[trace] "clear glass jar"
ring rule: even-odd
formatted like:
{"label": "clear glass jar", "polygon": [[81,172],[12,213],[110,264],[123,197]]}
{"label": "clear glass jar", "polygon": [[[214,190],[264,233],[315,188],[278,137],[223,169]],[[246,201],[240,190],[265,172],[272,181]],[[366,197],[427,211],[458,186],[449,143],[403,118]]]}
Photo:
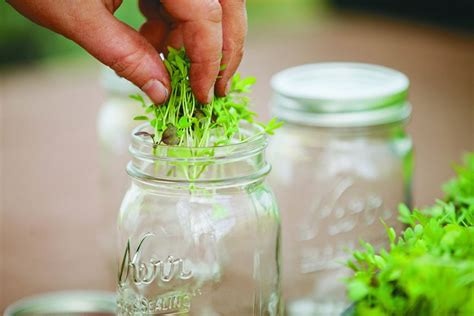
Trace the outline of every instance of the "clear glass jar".
{"label": "clear glass jar", "polygon": [[134,117],[141,114],[141,108],[137,102],[131,99],[128,95],[140,93],[145,97],[138,88],[127,80],[116,75],[112,69],[104,67],[101,72],[101,85],[105,92],[105,99],[99,110],[97,118],[97,134],[99,142],[100,180],[100,203],[102,216],[100,225],[102,229],[99,233],[99,241],[105,257],[106,271],[111,271],[108,277],[110,290],[114,288],[116,256],[115,250],[116,240],[116,217],[121,201],[120,197],[124,196],[129,184],[129,180],[123,166],[129,161],[128,147],[130,142],[130,135],[133,129],[139,125],[140,121],[133,121]]}
{"label": "clear glass jar", "polygon": [[274,168],[269,181],[274,189],[280,208],[282,218],[283,290],[288,315],[340,315],[340,311],[347,307],[343,278],[350,271],[343,266],[349,250],[358,247],[360,239],[382,246],[387,242],[386,233],[382,221],[391,226],[400,227],[397,218],[399,203],[411,203],[412,142],[403,129],[412,109],[407,101],[408,80],[403,74],[384,67],[352,63],[324,63],[291,68],[274,76],[272,83],[274,94],[272,102],[274,114],[285,122],[271,142],[268,157]]}
{"label": "clear glass jar", "polygon": [[133,157],[127,168],[132,183],[123,200],[118,220],[120,256],[118,280],[118,315],[174,315],[178,314],[195,315],[280,315],[280,217],[273,194],[264,180],[271,168],[265,159],[266,137],[257,126],[247,126],[242,131],[252,137],[248,141],[225,146],[209,148],[187,148],[159,145],[154,149],[151,141],[135,134],[150,127],[141,126],[135,130],[130,150]]}
{"label": "clear glass jar", "polygon": [[142,114],[142,110],[137,101],[130,99],[130,95],[141,94],[146,100],[146,96],[139,89],[126,79],[117,76],[114,71],[109,68],[103,68],[101,76],[101,82],[106,94],[106,98],[99,110],[97,120],[97,128],[99,144],[102,198],[104,211],[109,214],[115,219],[116,211],[120,205],[120,199],[116,198],[124,195],[127,189],[129,182],[126,172],[124,172],[123,167],[129,160],[129,155],[128,148],[130,140],[130,135],[133,129],[139,125],[141,121],[133,121],[134,117]]}

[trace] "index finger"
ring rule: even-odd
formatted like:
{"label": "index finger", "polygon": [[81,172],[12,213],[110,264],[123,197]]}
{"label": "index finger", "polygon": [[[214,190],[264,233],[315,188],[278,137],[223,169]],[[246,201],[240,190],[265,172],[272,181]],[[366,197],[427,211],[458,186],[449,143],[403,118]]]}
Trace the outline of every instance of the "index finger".
{"label": "index finger", "polygon": [[243,57],[244,43],[247,31],[247,21],[245,0],[220,0],[223,12],[223,57],[221,63],[225,67],[221,72],[220,76],[216,84],[217,95],[222,96],[226,95],[230,80],[236,71]]}
{"label": "index finger", "polygon": [[195,95],[199,102],[204,103],[209,103],[212,99],[214,95],[214,87],[219,71],[222,54],[222,10],[218,0],[162,0],[161,2],[166,10],[181,26],[184,47],[191,62],[190,76],[191,86]]}

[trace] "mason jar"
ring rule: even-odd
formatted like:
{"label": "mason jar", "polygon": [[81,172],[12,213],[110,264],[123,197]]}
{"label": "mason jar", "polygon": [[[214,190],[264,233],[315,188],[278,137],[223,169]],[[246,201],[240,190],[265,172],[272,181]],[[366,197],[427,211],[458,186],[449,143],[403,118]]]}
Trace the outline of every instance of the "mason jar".
{"label": "mason jar", "polygon": [[354,63],[321,63],[301,66],[285,70],[275,75],[271,82],[274,93],[272,101],[273,113],[285,123],[272,140],[269,150],[269,159],[273,166],[270,182],[274,190],[280,207],[282,219],[283,289],[288,315],[338,315],[346,306],[343,278],[350,272],[343,266],[350,250],[357,248],[361,239],[379,247],[388,244],[384,224],[400,228],[397,218],[399,203],[411,203],[412,154],[412,141],[404,130],[405,124],[410,115],[411,107],[407,100],[409,82],[406,76],[397,71],[380,66]]}
{"label": "mason jar", "polygon": [[129,160],[128,147],[130,143],[130,134],[140,123],[132,119],[136,116],[141,114],[141,108],[137,101],[131,99],[129,95],[140,93],[145,97],[137,87],[127,80],[116,75],[112,69],[104,67],[100,73],[100,84],[103,89],[105,98],[99,109],[97,117],[97,133],[99,148],[100,176],[100,199],[101,217],[99,237],[99,242],[104,255],[104,271],[111,271],[107,277],[109,281],[107,285],[112,290],[115,286],[115,273],[116,255],[115,251],[116,239],[116,220],[117,210],[120,206],[120,199],[125,193],[129,185],[129,181],[124,167]]}
{"label": "mason jar", "polygon": [[105,99],[99,109],[97,120],[97,130],[99,143],[99,147],[101,179],[101,194],[104,212],[110,214],[115,220],[116,212],[120,205],[120,200],[116,196],[123,196],[127,189],[129,183],[127,175],[124,171],[124,166],[129,160],[129,154],[128,149],[130,142],[130,135],[133,129],[139,125],[141,121],[134,121],[134,117],[143,113],[139,103],[128,96],[132,95],[141,94],[146,100],[146,96],[137,87],[127,80],[116,75],[114,71],[109,68],[103,68],[101,72],[101,84],[105,93]]}
{"label": "mason jar", "polygon": [[265,157],[267,139],[261,128],[251,125],[241,127],[241,135],[247,135],[247,141],[219,147],[199,148],[188,148],[153,144],[148,137],[138,136],[145,131],[153,133],[148,125],[142,125],[134,131],[130,148],[132,159],[127,169],[132,182],[122,202],[118,219],[119,243],[119,272],[117,277],[118,315],[129,315],[280,315],[280,221],[279,212],[273,194],[265,180],[271,168]]}

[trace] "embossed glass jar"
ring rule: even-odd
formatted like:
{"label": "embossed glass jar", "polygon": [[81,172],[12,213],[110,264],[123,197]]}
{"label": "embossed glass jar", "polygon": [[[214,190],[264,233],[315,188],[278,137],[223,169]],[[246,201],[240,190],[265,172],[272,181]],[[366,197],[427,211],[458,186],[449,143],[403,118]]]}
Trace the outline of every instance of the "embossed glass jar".
{"label": "embossed glass jar", "polygon": [[266,137],[257,126],[244,126],[242,132],[249,137],[247,141],[219,147],[205,148],[188,148],[159,145],[154,148],[150,140],[135,134],[150,127],[140,126],[135,130],[130,149],[133,157],[127,168],[132,183],[124,198],[118,219],[120,256],[118,279],[118,315],[129,315],[280,315],[280,277],[279,273],[280,221],[278,209],[273,194],[264,180],[271,168],[265,159]]}
{"label": "embossed glass jar", "polygon": [[274,114],[285,122],[269,146],[269,159],[274,168],[270,180],[280,206],[282,219],[283,293],[289,315],[339,315],[340,310],[346,307],[344,285],[342,279],[349,271],[343,265],[349,249],[357,247],[360,239],[383,246],[387,240],[382,220],[389,225],[397,226],[398,203],[410,203],[412,155],[412,142],[403,129],[412,109],[407,101],[408,79],[399,72],[380,66],[353,63],[324,63],[291,68],[274,76],[272,80],[274,95],[272,102]]}
{"label": "embossed glass jar", "polygon": [[129,95],[141,93],[139,89],[127,80],[117,76],[113,70],[104,67],[101,72],[101,85],[104,91],[105,98],[99,109],[97,117],[97,133],[99,144],[100,172],[100,192],[101,220],[97,227],[102,227],[98,233],[98,240],[104,255],[104,271],[108,271],[107,280],[107,288],[114,289],[116,254],[115,248],[116,242],[116,222],[117,210],[120,206],[120,199],[127,190],[129,182],[127,175],[123,170],[129,159],[128,147],[132,130],[143,122],[132,120],[136,116],[142,114],[141,108],[137,101],[131,99]]}

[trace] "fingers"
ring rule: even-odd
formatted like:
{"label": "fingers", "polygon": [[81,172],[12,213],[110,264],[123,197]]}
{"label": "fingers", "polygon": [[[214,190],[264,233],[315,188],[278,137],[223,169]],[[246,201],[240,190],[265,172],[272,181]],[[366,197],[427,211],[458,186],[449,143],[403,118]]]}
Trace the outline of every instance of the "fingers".
{"label": "fingers", "polygon": [[116,19],[111,13],[119,6],[120,1],[93,1],[69,2],[48,0],[38,1],[18,1],[10,1],[19,11],[34,21],[63,35],[79,44],[100,61],[114,69],[120,75],[131,81],[143,90],[155,103],[160,104],[166,100],[170,88],[168,74],[157,52],[147,40],[136,31]]}
{"label": "fingers", "polygon": [[220,72],[219,77],[216,83],[216,94],[220,96],[225,96],[229,87],[231,78],[236,71],[243,57],[244,43],[247,32],[247,17],[246,13],[245,0],[220,0],[222,11],[223,43],[223,55],[221,63],[225,68]]}
{"label": "fingers", "polygon": [[[240,64],[243,54],[244,41],[247,33],[247,22],[245,0],[220,0],[222,41],[221,54],[216,53],[220,40],[215,36],[219,34],[218,24],[219,10],[217,1],[177,0],[164,0],[160,2],[155,0],[140,0],[140,9],[149,20],[142,28],[141,32],[153,45],[158,50],[162,52],[169,46],[177,48],[185,46],[192,63],[191,82],[194,92],[199,101],[205,103],[209,102],[214,93],[213,86],[217,95],[224,96],[229,88],[231,78]],[[170,26],[165,40],[162,36],[162,28],[161,23],[166,23]],[[220,64],[225,66],[221,72],[216,75],[217,68],[216,63],[221,58]],[[158,23],[157,20],[166,21]]]}
{"label": "fingers", "polygon": [[219,70],[222,53],[222,11],[218,0],[161,0],[163,6],[173,19],[179,24],[179,28],[174,30],[174,34],[170,36],[170,41],[180,42],[180,35],[187,53],[191,61],[190,78],[192,90],[200,103],[210,103],[214,94],[214,87]]}
{"label": "fingers", "polygon": [[148,19],[161,19],[161,15],[160,14],[161,8],[160,1],[158,0],[139,0],[139,8],[141,13]]}
{"label": "fingers", "polygon": [[[140,7],[149,21],[142,26],[141,32],[143,36],[113,17],[112,12],[120,5],[121,1],[96,1],[66,2],[49,0],[35,1],[8,0],[16,9],[34,21],[59,33],[75,41],[95,57],[144,90],[156,104],[165,101],[170,90],[169,76],[154,46],[161,52],[165,49],[163,42],[176,47],[184,46],[191,61],[191,71],[190,75],[191,85],[198,100],[203,103],[208,103],[213,98],[215,85],[218,95],[224,95],[226,85],[241,61],[246,28],[245,0],[239,0],[197,0],[140,0]],[[221,73],[221,78],[216,81],[221,62],[227,66]]]}
{"label": "fingers", "polygon": [[149,96],[151,100],[157,104],[164,103],[169,95],[170,87],[168,73],[165,68],[159,55],[152,45],[142,36],[137,32],[128,26],[119,21],[107,10],[102,10],[94,17],[86,21],[81,21],[81,30],[76,29],[68,32],[70,38],[79,44],[95,57],[105,64],[109,66],[117,72],[117,74],[129,80],[138,86]]}
{"label": "fingers", "polygon": [[168,36],[169,31],[169,27],[163,20],[159,19],[150,19],[143,24],[140,29],[140,34],[159,52],[164,52],[166,48],[166,44]]}

